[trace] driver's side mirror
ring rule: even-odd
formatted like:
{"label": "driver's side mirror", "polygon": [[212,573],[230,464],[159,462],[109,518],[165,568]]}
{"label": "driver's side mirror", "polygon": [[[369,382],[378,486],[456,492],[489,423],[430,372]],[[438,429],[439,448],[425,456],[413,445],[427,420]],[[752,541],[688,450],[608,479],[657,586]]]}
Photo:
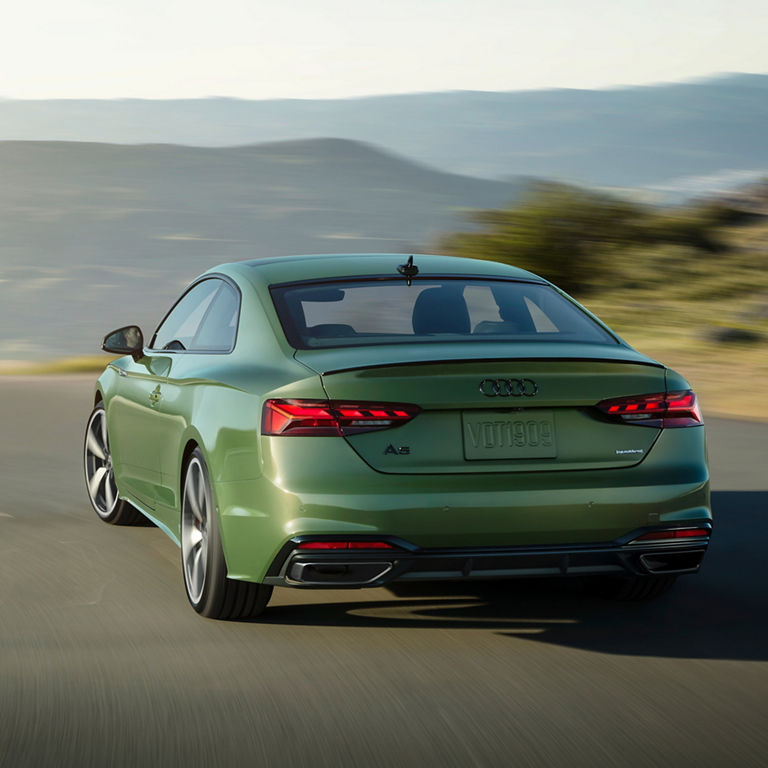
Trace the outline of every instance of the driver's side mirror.
{"label": "driver's side mirror", "polygon": [[136,360],[143,356],[144,339],[141,329],[135,325],[129,325],[111,332],[105,336],[102,345],[102,350],[108,352],[123,355],[130,355]]}

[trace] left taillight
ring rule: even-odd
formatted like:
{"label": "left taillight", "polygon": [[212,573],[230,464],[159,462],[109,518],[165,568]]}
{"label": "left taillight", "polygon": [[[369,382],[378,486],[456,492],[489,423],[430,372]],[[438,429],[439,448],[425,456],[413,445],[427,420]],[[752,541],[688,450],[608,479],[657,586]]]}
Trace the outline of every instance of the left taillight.
{"label": "left taillight", "polygon": [[596,407],[608,417],[624,423],[655,427],[684,427],[701,425],[703,421],[694,391],[688,390],[679,392],[661,393],[610,399],[601,401]]}
{"label": "left taillight", "polygon": [[269,399],[264,403],[262,421],[262,435],[325,436],[340,436],[380,430],[400,426],[415,417],[420,410],[417,406],[385,403],[320,401],[296,399],[289,400]]}

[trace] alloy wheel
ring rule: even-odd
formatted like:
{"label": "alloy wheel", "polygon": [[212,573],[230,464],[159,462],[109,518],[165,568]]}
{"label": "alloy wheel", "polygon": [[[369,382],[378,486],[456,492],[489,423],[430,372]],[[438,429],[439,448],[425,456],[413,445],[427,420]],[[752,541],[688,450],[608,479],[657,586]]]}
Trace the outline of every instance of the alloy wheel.
{"label": "alloy wheel", "polygon": [[90,419],[86,430],[85,451],[85,470],[88,492],[93,506],[100,517],[107,519],[112,515],[118,502],[118,495],[107,431],[106,414],[104,408],[97,408],[93,413]]}

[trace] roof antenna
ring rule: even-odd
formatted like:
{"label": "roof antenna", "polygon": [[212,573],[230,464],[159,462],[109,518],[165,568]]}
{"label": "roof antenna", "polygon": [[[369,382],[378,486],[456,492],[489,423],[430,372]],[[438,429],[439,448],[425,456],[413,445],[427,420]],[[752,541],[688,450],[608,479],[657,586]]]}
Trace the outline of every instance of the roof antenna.
{"label": "roof antenna", "polygon": [[413,255],[410,255],[406,264],[402,264],[397,267],[397,271],[402,275],[406,277],[408,287],[410,287],[412,283],[412,279],[420,272],[417,266],[413,264]]}

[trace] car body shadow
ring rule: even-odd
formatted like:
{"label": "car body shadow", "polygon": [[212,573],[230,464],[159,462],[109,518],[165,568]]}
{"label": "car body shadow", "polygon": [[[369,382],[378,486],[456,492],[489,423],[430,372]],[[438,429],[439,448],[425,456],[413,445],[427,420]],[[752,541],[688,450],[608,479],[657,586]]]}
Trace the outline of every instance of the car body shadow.
{"label": "car body shadow", "polygon": [[621,603],[592,596],[587,584],[572,580],[526,580],[445,582],[425,584],[404,581],[387,587],[396,600],[359,601],[359,593],[349,592],[350,600],[327,604],[307,603],[276,606],[268,610],[260,622],[294,625],[481,629],[510,637],[612,654],[739,660],[768,660],[768,567],[764,551],[768,542],[768,491],[729,491],[713,493],[715,520],[713,540],[699,575],[682,577],[669,593],[648,603]]}

